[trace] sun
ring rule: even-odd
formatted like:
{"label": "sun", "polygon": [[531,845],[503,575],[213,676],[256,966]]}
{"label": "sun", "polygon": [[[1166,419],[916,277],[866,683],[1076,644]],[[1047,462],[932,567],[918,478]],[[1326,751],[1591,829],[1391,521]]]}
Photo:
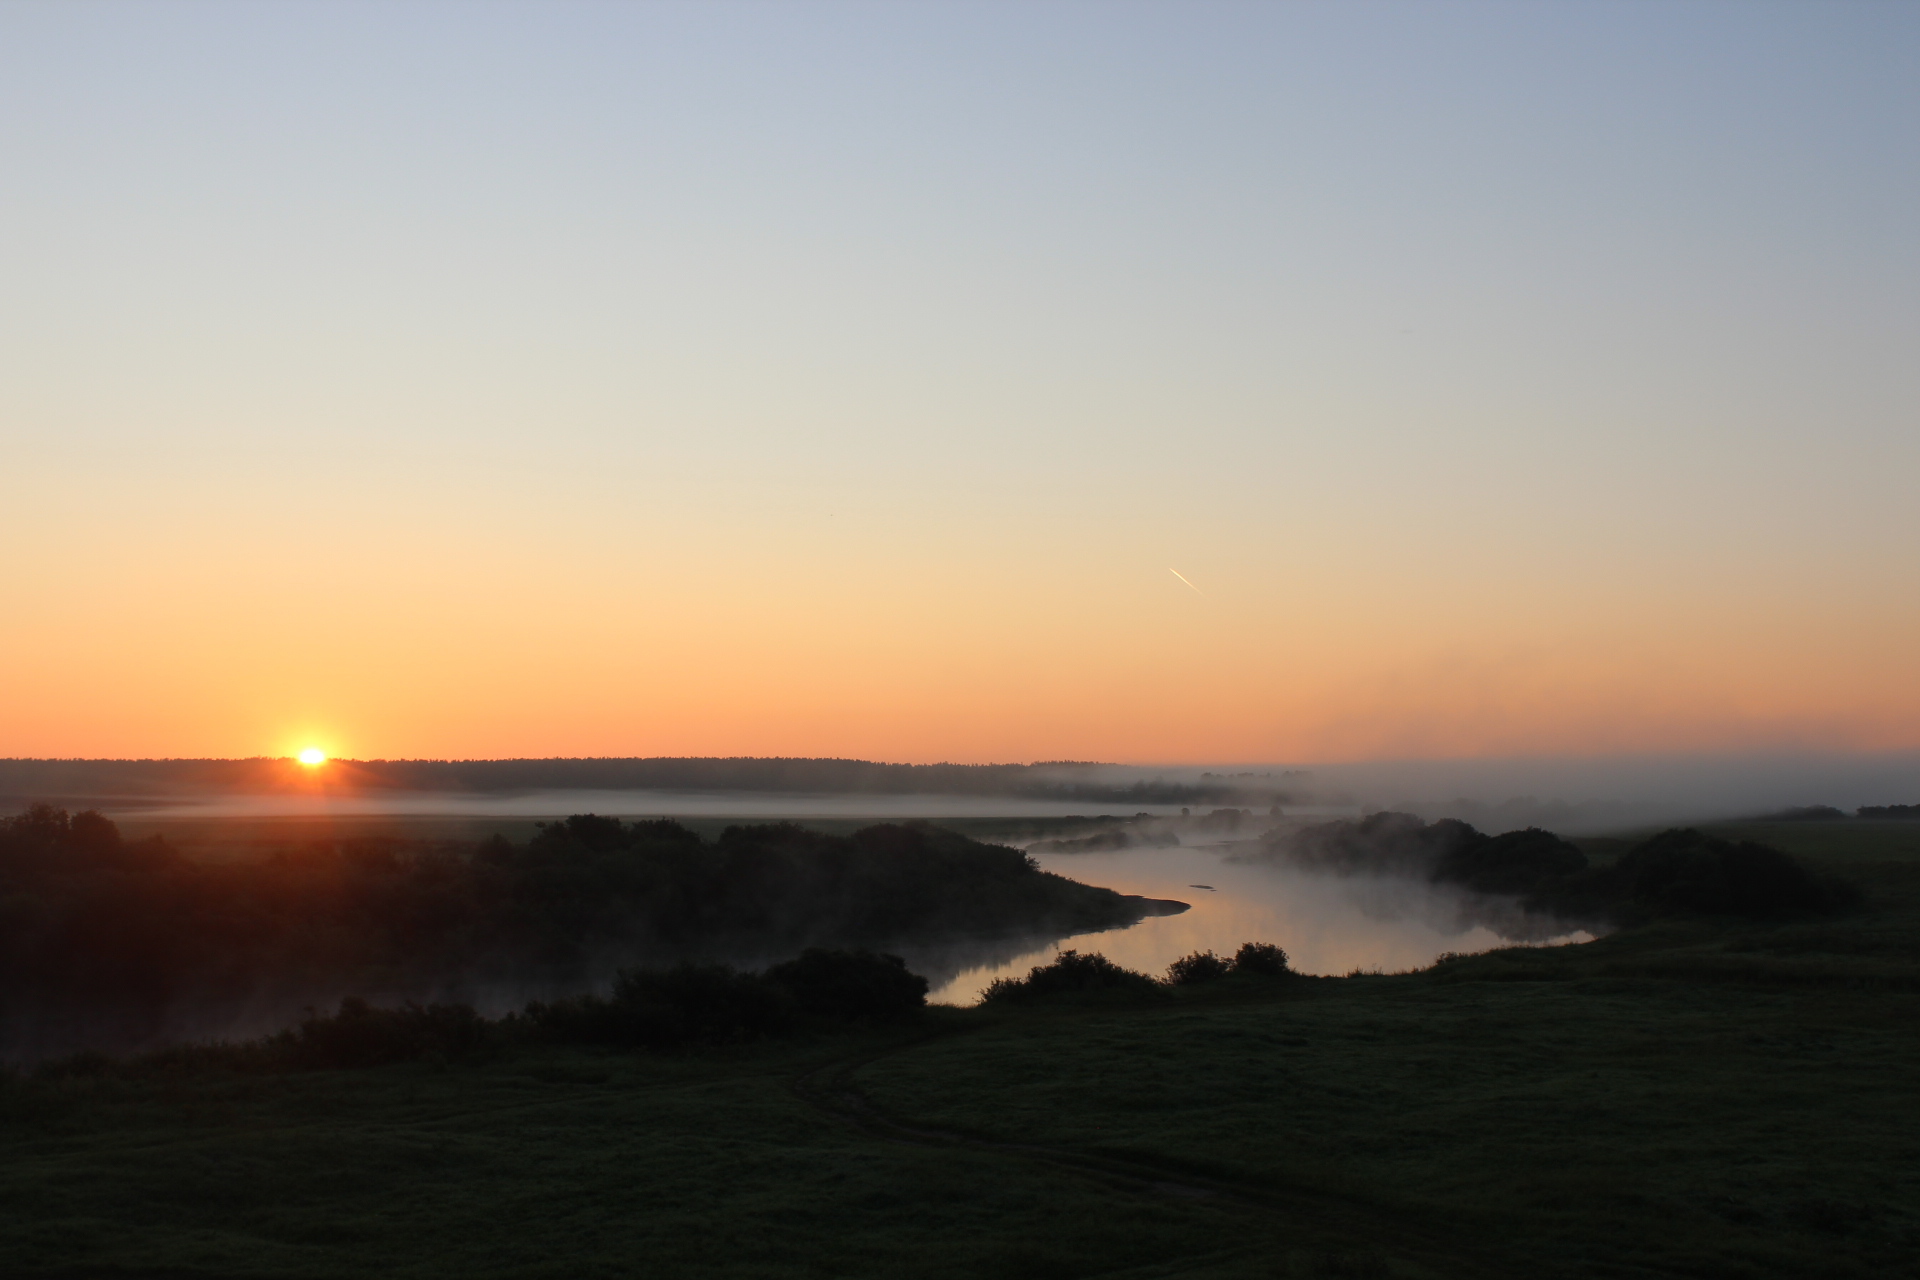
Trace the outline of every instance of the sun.
{"label": "sun", "polygon": [[307,766],[317,766],[326,762],[327,756],[324,751],[316,747],[309,747],[299,752],[297,758],[300,763]]}

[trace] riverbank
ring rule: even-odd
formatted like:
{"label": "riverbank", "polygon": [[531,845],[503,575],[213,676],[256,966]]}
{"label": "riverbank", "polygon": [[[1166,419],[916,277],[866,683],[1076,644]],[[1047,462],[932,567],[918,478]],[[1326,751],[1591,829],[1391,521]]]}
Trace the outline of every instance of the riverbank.
{"label": "riverbank", "polygon": [[1898,1272],[1920,1244],[1911,1077],[1920,1042],[1920,832],[1892,824],[1789,828],[1745,830],[1864,886],[1868,905],[1846,918],[1779,926],[1665,922],[1573,947],[1492,952],[1405,975],[1208,984],[1135,1007],[935,1010],[915,1029],[671,1056],[537,1047],[479,1063],[253,1076],[109,1070],[6,1083],[0,1262],[11,1275],[626,1275],[638,1270],[685,1276],[1868,1276]]}

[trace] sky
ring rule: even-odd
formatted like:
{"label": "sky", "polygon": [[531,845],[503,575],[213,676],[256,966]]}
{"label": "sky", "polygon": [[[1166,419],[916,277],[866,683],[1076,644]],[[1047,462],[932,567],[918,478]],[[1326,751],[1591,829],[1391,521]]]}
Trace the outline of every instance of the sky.
{"label": "sky", "polygon": [[1292,761],[1915,749],[1920,726],[1920,5],[1885,3],[947,4],[12,3],[0,10],[0,756],[250,756],[314,746],[352,756],[827,755],[902,760]]}

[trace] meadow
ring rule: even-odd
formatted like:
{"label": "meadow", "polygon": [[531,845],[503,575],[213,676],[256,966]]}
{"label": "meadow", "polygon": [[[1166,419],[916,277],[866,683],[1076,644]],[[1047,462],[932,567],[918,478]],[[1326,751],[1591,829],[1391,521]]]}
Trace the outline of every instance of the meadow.
{"label": "meadow", "polygon": [[[20,1277],[397,1275],[1018,1276],[1878,1276],[1905,1273],[1920,1248],[1920,1121],[1911,1102],[1920,1031],[1920,824],[1851,821],[1730,827],[1717,834],[1767,842],[1863,888],[1864,904],[1843,915],[1783,924],[1664,918],[1576,947],[1495,951],[1406,974],[1272,979],[1232,976],[1139,999],[1080,998],[934,1010],[898,1026],[663,1054],[520,1042],[481,1056],[356,1070],[245,1071],[185,1059],[79,1059],[4,1080],[0,1269]],[[1581,847],[1602,866],[1631,841],[1586,840]]]}

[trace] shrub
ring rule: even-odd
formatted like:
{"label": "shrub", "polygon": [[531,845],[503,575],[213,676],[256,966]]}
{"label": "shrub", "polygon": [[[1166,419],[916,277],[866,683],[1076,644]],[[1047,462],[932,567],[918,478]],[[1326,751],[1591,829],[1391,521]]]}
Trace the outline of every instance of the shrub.
{"label": "shrub", "polygon": [[458,1058],[472,1057],[489,1045],[491,1026],[470,1006],[459,1004],[419,1005],[411,1002],[395,1009],[374,1008],[361,998],[345,998],[334,1015],[310,1014],[297,1028],[270,1039],[270,1046],[288,1065],[300,1068],[356,1068],[431,1057]]}
{"label": "shrub", "polygon": [[766,970],[765,979],[785,992],[802,1011],[817,1017],[850,1020],[894,1020],[923,1009],[929,984],[926,978],[909,972],[901,957],[862,950],[814,949],[806,950],[797,958]]}
{"label": "shrub", "polygon": [[1431,873],[1432,880],[1454,882],[1479,892],[1521,895],[1531,893],[1556,880],[1586,870],[1588,860],[1579,849],[1550,832],[1536,827],[1495,836],[1458,841],[1438,860]]}
{"label": "shrub", "polygon": [[1161,985],[1148,975],[1119,966],[1099,953],[1080,953],[1074,949],[1060,953],[1050,965],[1033,967],[1025,979],[998,978],[986,988],[981,999],[986,1003],[1019,1002],[1037,997],[1073,993],[1103,992],[1143,995],[1162,991]]}
{"label": "shrub", "polygon": [[526,1016],[541,1034],[556,1041],[619,1047],[674,1048],[693,1042],[718,1043],[757,1039],[786,1030],[793,1020],[791,1006],[784,994],[755,975],[724,965],[687,964],[666,970],[623,970],[616,976],[611,997],[587,996],[527,1006]]}
{"label": "shrub", "polygon": [[1484,894],[1531,895],[1578,875],[1588,866],[1583,852],[1550,832],[1533,827],[1490,837],[1458,819],[1442,819],[1429,824],[1412,814],[1382,811],[1357,821],[1339,821],[1269,834],[1263,843],[1267,854],[1317,872],[1345,875],[1396,875],[1454,883]]}
{"label": "shrub", "polygon": [[1230,962],[1208,951],[1197,951],[1172,962],[1168,970],[1167,982],[1172,985],[1190,985],[1212,981],[1226,975],[1232,967]]}
{"label": "shrub", "polygon": [[803,1015],[840,1021],[897,1019],[923,1008],[928,981],[909,971],[899,957],[868,952],[812,949],[759,975],[722,965],[684,964],[668,970],[624,970],[617,976],[610,998],[589,996],[527,1006],[527,1017],[543,1036],[560,1041],[622,1047],[672,1048],[691,1043],[723,1043],[754,1040],[786,1034],[803,1026]]}
{"label": "shrub", "polygon": [[171,870],[178,866],[180,858],[161,836],[153,836],[133,843],[124,842],[116,824],[93,809],[70,815],[67,811],[39,802],[13,818],[0,819],[0,871],[57,870]]}
{"label": "shrub", "polygon": [[1840,809],[1827,805],[1812,805],[1792,807],[1770,815],[1765,819],[1771,821],[1825,821],[1844,820],[1847,815]]}
{"label": "shrub", "polygon": [[644,1033],[639,1042],[669,1045],[690,1041],[714,1043],[757,1039],[784,1030],[792,1018],[792,1009],[782,993],[755,974],[742,972],[723,964],[705,965],[686,963],[664,971],[623,970],[614,982],[613,1002],[627,1011]]}
{"label": "shrub", "polygon": [[532,1002],[524,1010],[527,1021],[541,1038],[564,1044],[584,1044],[618,1048],[667,1047],[679,1041],[671,1039],[675,1028],[665,1019],[648,1017],[644,1012],[599,996],[588,995],[547,1002]]}
{"label": "shrub", "polygon": [[1455,848],[1487,839],[1466,823],[1446,818],[1429,825],[1415,815],[1382,810],[1357,821],[1338,821],[1271,833],[1262,840],[1269,854],[1317,872],[1344,875],[1426,875]]}
{"label": "shrub", "polygon": [[1637,905],[1659,913],[1690,913],[1775,918],[1821,913],[1849,905],[1859,897],[1855,888],[1832,877],[1816,875],[1783,852],[1751,841],[1735,843],[1691,829],[1670,829],[1644,842],[1621,859],[1615,873],[1627,898]]}
{"label": "shrub", "polygon": [[618,819],[589,814],[571,815],[563,821],[535,824],[539,834],[535,841],[552,847],[574,846],[593,852],[607,852],[625,848],[630,842],[629,834]]}
{"label": "shrub", "polygon": [[1267,943],[1247,942],[1240,947],[1233,958],[1232,967],[1234,972],[1269,977],[1285,976],[1291,973],[1289,957],[1283,949],[1276,945]]}

